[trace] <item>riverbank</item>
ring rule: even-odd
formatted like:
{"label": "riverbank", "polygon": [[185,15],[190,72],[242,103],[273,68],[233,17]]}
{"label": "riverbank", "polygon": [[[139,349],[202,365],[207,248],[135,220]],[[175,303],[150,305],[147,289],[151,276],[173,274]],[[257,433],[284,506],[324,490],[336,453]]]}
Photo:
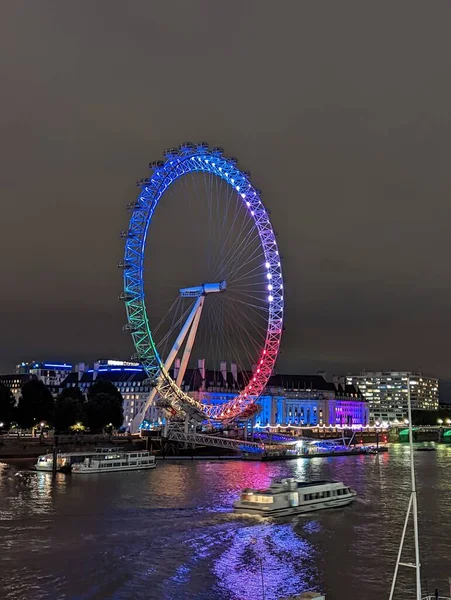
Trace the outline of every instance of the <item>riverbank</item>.
{"label": "riverbank", "polygon": [[[144,449],[146,443],[142,440],[132,442],[125,437],[101,436],[103,435],[93,436],[80,437],[76,436],[58,436],[57,443],[58,452],[62,453],[92,451],[96,448],[101,447],[128,449]],[[0,437],[0,459],[14,459],[27,458],[32,459],[44,454],[52,453],[54,445],[54,438],[35,438],[30,436],[10,437]]]}

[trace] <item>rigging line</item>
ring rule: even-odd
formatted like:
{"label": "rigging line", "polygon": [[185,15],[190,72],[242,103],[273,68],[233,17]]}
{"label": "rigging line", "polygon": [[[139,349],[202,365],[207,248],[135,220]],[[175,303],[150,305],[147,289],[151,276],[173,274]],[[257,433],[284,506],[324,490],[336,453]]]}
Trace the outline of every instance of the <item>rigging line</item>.
{"label": "rigging line", "polygon": [[180,297],[177,297],[172,304],[168,310],[157,325],[153,328],[152,329],[153,333],[157,333],[169,315],[169,314],[173,309],[176,304],[180,301]]}
{"label": "rigging line", "polygon": [[262,297],[256,296],[253,294],[247,293],[244,291],[237,291],[239,290],[235,291],[235,295],[240,295],[238,296],[250,298],[258,301],[261,303],[262,301]]}
{"label": "rigging line", "polygon": [[225,343],[227,348],[228,354],[232,362],[236,362],[237,364],[241,364],[241,357],[237,353],[237,346],[235,341],[232,336],[232,331],[233,321],[228,321],[229,327],[223,329],[221,337]]}
{"label": "rigging line", "polygon": [[272,282],[267,278],[267,274],[264,269],[264,254],[260,256],[256,256],[251,260],[248,261],[247,270],[243,272],[241,268],[232,274],[230,272],[227,281],[228,283],[239,286],[246,285],[247,281],[244,281],[259,277],[262,285],[263,286]]}
{"label": "rigging line", "polygon": [[212,321],[213,325],[212,330],[212,335],[210,339],[210,351],[211,353],[209,357],[210,365],[213,364],[216,369],[219,358],[220,351],[221,325],[222,321],[220,311],[221,313],[221,307],[217,302],[212,311]]}
{"label": "rigging line", "polygon": [[[236,263],[241,257],[244,250],[250,247],[253,247],[252,254],[260,249],[263,251],[263,247],[262,242],[260,238],[260,232],[256,226],[247,230],[243,240],[240,240],[239,246],[241,246],[242,242],[245,241],[245,246],[237,258],[233,257],[233,259],[228,261],[234,268]],[[237,243],[236,247],[239,245]]]}
{"label": "rigging line", "polygon": [[220,370],[220,365],[221,361],[227,361],[230,354],[229,344],[228,343],[226,329],[226,323],[224,313],[224,307],[225,303],[223,301],[218,308],[218,323],[216,339],[216,347],[215,366],[215,370],[219,372]]}
{"label": "rigging line", "polygon": [[210,174],[205,171],[202,171],[204,184],[204,191],[206,199],[208,211],[208,229],[207,252],[207,273],[210,273],[211,269],[211,257],[212,237],[211,232],[212,214],[212,210],[211,203],[209,200]]}
{"label": "rigging line", "polygon": [[[214,273],[216,269],[214,266],[221,260],[221,255],[218,251],[218,247],[223,236],[224,231],[221,225],[221,216],[227,206],[227,200],[225,208],[223,205],[223,196],[227,196],[224,192],[224,182],[222,178],[214,174],[213,176],[215,183],[215,197],[211,199],[212,207],[214,204],[214,215],[215,219],[211,229],[212,249],[211,248],[210,274]],[[211,279],[215,280],[214,275]]]}
{"label": "rigging line", "polygon": [[[266,338],[267,328],[262,325],[257,323],[250,318],[247,314],[242,311],[237,311],[230,307],[227,307],[227,310],[230,311],[230,315],[235,317],[235,323],[237,326],[239,334],[240,333],[247,336],[252,335],[253,340],[257,343],[258,347],[260,348],[264,342],[265,338]],[[250,334],[249,330],[247,328],[244,324],[244,320],[250,325],[251,325],[255,333]],[[257,342],[257,338],[262,341],[259,343]]]}
{"label": "rigging line", "polygon": [[255,233],[253,238],[249,238],[250,232],[247,232],[245,236],[241,240],[240,242],[233,246],[232,245],[232,250],[223,265],[224,270],[228,269],[235,259],[238,253],[238,258],[242,257],[242,253],[252,244],[256,242],[257,237]]}
{"label": "rigging line", "polygon": [[224,197],[224,202],[221,203],[222,215],[218,212],[218,225],[216,237],[217,247],[217,252],[213,264],[214,265],[212,271],[213,273],[220,269],[224,258],[224,247],[230,232],[227,228],[228,219],[231,201],[233,194],[233,190],[229,190],[227,183],[225,186],[224,193],[222,189],[224,182],[221,181],[221,193]]}
{"label": "rigging line", "polygon": [[[242,311],[236,310],[236,307],[230,304],[225,307],[225,310],[229,318],[228,317],[227,321],[230,326],[230,329],[235,331],[238,335],[244,338],[249,337],[250,333],[243,325],[243,319],[247,315]],[[266,329],[261,326],[261,331],[257,331],[259,338],[263,338],[266,334]],[[257,326],[253,324],[253,328],[256,328]]]}
{"label": "rigging line", "polygon": [[250,282],[235,284],[234,280],[230,285],[227,280],[227,291],[235,291],[239,292],[241,288],[242,289],[252,291],[250,288],[257,287],[261,288],[262,292],[267,293],[265,286],[267,281],[257,281],[252,283]]}
{"label": "rigging line", "polygon": [[259,290],[244,288],[246,289],[237,289],[233,290],[231,296],[238,301],[240,300],[245,302],[249,302],[248,297],[252,300],[258,300],[260,306],[265,310],[269,311],[268,302],[268,295],[272,291]]}
{"label": "rigging line", "polygon": [[165,361],[167,354],[167,344],[169,337],[170,333],[173,329],[177,314],[177,312],[180,308],[179,304],[174,312],[174,313],[171,326],[164,336],[160,342],[156,344],[156,346],[160,355],[160,356],[164,354],[165,358],[164,359]]}
{"label": "rigging line", "polygon": [[[249,234],[248,230],[252,230],[253,227],[256,227],[255,222],[251,219],[247,213],[243,204],[238,202],[237,204],[238,208],[238,212],[236,214],[236,219],[240,213],[243,212],[243,217],[240,225],[238,230],[235,235],[235,240],[233,244],[231,244],[231,248],[224,257],[223,262],[228,262],[231,253],[237,245],[244,232],[244,240]],[[236,221],[235,218],[229,231],[229,234],[226,239],[228,243],[229,240],[229,235],[234,232],[234,230]]]}
{"label": "rigging line", "polygon": [[[262,272],[262,265],[260,264],[243,275],[235,279],[230,280],[232,281],[234,285],[238,282],[241,281],[246,278],[251,279],[257,277],[261,278],[262,282],[262,286],[265,282],[264,272]],[[271,280],[267,280],[268,284]]]}
{"label": "rigging line", "polygon": [[[226,245],[229,241],[230,236],[231,236],[235,229],[235,225],[239,214],[243,207],[243,203],[236,198],[234,216],[231,224],[228,229],[227,234],[223,241],[220,251],[214,265],[213,272],[217,271],[219,267],[219,263],[222,259]],[[235,197],[233,188],[231,192],[232,197]]]}
{"label": "rigging line", "polygon": [[253,313],[251,307],[246,307],[249,309],[245,313],[242,308],[241,311],[234,310],[234,314],[238,314],[240,315],[236,320],[242,324],[240,327],[245,330],[246,330],[245,322],[252,324],[252,328],[259,337],[264,340],[268,331],[268,323],[267,319],[260,318],[260,316]]}
{"label": "rigging line", "polygon": [[269,309],[265,308],[264,308],[260,305],[256,305],[237,299],[233,300],[237,303],[245,305],[249,307],[254,310],[256,315],[261,315],[263,311],[267,314]]}
{"label": "rigging line", "polygon": [[[208,310],[205,310],[202,316],[203,321],[202,325],[201,336],[199,339],[199,351],[202,351],[204,354],[203,358],[205,358],[208,364],[209,357],[213,352],[213,343],[215,336],[215,324],[213,320],[214,312],[214,307],[210,301],[208,306],[204,307]],[[206,319],[203,319],[205,313]]]}
{"label": "rigging line", "polygon": [[260,264],[261,257],[264,257],[264,251],[262,246],[260,240],[256,240],[256,244],[254,249],[249,253],[245,261],[240,263],[238,267],[234,269],[236,263],[230,267],[230,272],[233,272],[235,277],[237,276],[240,271],[250,263],[259,260],[259,264],[263,271],[263,260]]}
{"label": "rigging line", "polygon": [[223,337],[225,337],[227,344],[228,356],[230,357],[230,361],[238,364],[242,364],[243,357],[241,352],[239,350],[239,346],[237,346],[236,335],[237,330],[236,327],[236,315],[234,315],[229,304],[224,304],[224,321],[227,325],[224,329]]}
{"label": "rigging line", "polygon": [[[213,205],[213,201],[214,191],[213,193],[214,185],[214,177],[212,173],[209,173],[209,186],[207,194],[207,202],[208,200],[210,218],[209,223],[209,234],[212,245],[214,238],[213,227],[213,216],[214,212]],[[211,269],[211,260],[209,263],[209,269]]]}
{"label": "rigging line", "polygon": [[252,229],[246,226],[247,227],[241,229],[235,237],[229,240],[228,247],[224,255],[221,265],[221,269],[226,272],[230,269],[230,265],[234,264],[234,260],[240,260],[245,250],[250,246],[254,244],[261,244],[257,234],[259,232],[253,232]]}
{"label": "rigging line", "polygon": [[187,316],[189,311],[186,311],[185,313],[181,315],[177,321],[173,325],[173,326],[157,344],[157,347],[161,347],[173,334],[175,329],[176,328],[180,325]]}
{"label": "rigging line", "polygon": [[254,348],[257,352],[261,352],[261,350],[264,346],[267,332],[267,328],[257,324],[245,314],[241,312],[240,314],[240,318],[236,320],[236,324],[238,329],[238,333],[242,333],[245,332],[246,338],[253,344]]}
{"label": "rigging line", "polygon": [[[234,307],[234,311],[238,314],[246,314],[248,319],[252,314],[254,326],[259,328],[261,330],[261,334],[265,336],[268,328],[268,317],[267,313],[263,315],[261,312],[257,312],[253,307],[246,304],[248,303],[236,302],[246,308],[239,310],[236,309],[239,307]],[[246,309],[246,313],[242,312]]]}
{"label": "rigging line", "polygon": [[[263,256],[263,249],[261,243],[261,241],[258,236],[254,234],[253,236],[250,235],[242,240],[239,245],[237,245],[234,252],[230,257],[228,261],[227,267],[228,271],[232,271],[233,272],[236,268],[237,264],[241,261],[244,254],[250,247],[250,256],[254,257],[255,253],[259,251],[260,248]],[[250,259],[248,257],[246,260]]]}
{"label": "rigging line", "polygon": [[[251,368],[252,364],[256,361],[256,356],[259,356],[259,352],[262,348],[257,349],[257,345],[254,340],[250,339],[248,335],[244,338],[243,331],[238,331],[238,335],[236,335],[237,327],[236,321],[232,319],[231,323],[233,324],[234,330],[234,339],[233,346],[235,350],[235,355],[239,357],[242,364],[242,359],[245,358]],[[253,352],[249,349],[245,342],[245,338],[248,343],[250,340],[254,348]],[[241,347],[242,352],[238,352]]]}
{"label": "rigging line", "polygon": [[[221,198],[224,198],[224,202],[221,203],[221,207],[223,210],[222,222],[218,219],[219,230],[218,231],[218,241],[224,237],[224,233],[226,229],[227,218],[229,213],[229,209],[233,192],[229,183],[222,179],[221,180]],[[224,258],[224,254],[220,253],[219,256],[221,263],[223,262]],[[219,211],[218,214],[219,217]]]}
{"label": "rigging line", "polygon": [[[191,179],[198,205],[198,209],[202,211],[205,200],[205,193],[201,194],[199,179],[202,179],[197,176],[201,174],[190,172]],[[209,234],[207,241],[207,272],[209,272],[210,264],[211,249],[212,245],[212,239]],[[209,216],[210,220],[210,227],[211,225],[211,212]]]}
{"label": "rigging line", "polygon": [[224,215],[221,226],[221,231],[225,231],[226,229],[227,218],[228,216],[232,198],[235,196],[235,190],[229,185],[226,189],[226,194],[228,191],[226,202],[226,210],[224,211]]}
{"label": "rigging line", "polygon": [[206,320],[202,317],[203,322],[202,325],[201,337],[199,339],[199,350],[205,353],[204,357],[208,363],[214,353],[214,342],[217,337],[216,332],[217,327],[216,322],[217,303],[213,301],[213,296],[209,298],[208,306],[205,307]]}
{"label": "rigging line", "polygon": [[166,354],[167,347],[167,343],[170,338],[174,333],[175,328],[177,328],[187,317],[189,313],[193,306],[189,306],[182,315],[181,315],[175,323],[175,314],[171,327],[162,339],[158,342],[157,347],[158,349],[165,343],[164,353]]}

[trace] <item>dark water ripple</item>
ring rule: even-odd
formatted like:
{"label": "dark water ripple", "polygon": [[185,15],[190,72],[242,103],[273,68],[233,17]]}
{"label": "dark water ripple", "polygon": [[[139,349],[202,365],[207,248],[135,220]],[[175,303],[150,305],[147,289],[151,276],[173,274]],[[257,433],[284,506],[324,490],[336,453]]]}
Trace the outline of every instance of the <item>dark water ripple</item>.
{"label": "dark water ripple", "polygon": [[[219,462],[160,463],[155,471],[78,477],[59,475],[54,483],[48,474],[28,472],[23,466],[0,464],[0,599],[7,600],[140,600],[156,598],[164,600],[261,600],[264,583],[266,600],[275,600],[313,588],[326,592],[328,600],[376,600],[387,598],[409,493],[409,448],[396,444],[387,455],[289,461],[281,463]],[[445,592],[451,571],[451,448],[440,447],[436,453],[416,453],[424,591],[432,592],[437,585]],[[358,491],[358,501],[351,507],[275,522],[229,514],[231,504],[243,487],[264,487],[277,476],[294,476],[301,479],[328,478],[343,480]],[[396,598],[413,598],[413,573],[402,570]],[[410,560],[413,543],[409,538],[405,559]]]}

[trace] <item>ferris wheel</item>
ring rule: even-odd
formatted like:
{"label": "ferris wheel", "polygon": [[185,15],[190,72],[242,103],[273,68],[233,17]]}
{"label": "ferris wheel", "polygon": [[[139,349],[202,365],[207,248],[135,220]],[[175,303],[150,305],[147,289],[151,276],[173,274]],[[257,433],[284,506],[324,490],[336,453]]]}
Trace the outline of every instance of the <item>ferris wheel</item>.
{"label": "ferris wheel", "polygon": [[[224,157],[222,148],[209,148],[207,143],[187,143],[164,151],[164,159],[150,163],[151,176],[136,183],[140,190],[137,200],[128,206],[131,216],[128,229],[120,234],[125,240],[125,258],[118,264],[123,270],[124,289],[121,298],[126,306],[127,322],[123,329],[130,331],[136,351],[135,358],[140,361],[151,381],[152,393],[133,421],[130,431],[138,431],[148,407],[155,401],[169,415],[183,415],[195,420],[227,421],[255,413],[256,400],[265,388],[278,356],[283,324],[284,290],[280,256],[274,231],[258,190],[251,183],[250,174],[239,169],[235,158]],[[209,404],[203,391],[207,387],[228,392],[222,402]]]}

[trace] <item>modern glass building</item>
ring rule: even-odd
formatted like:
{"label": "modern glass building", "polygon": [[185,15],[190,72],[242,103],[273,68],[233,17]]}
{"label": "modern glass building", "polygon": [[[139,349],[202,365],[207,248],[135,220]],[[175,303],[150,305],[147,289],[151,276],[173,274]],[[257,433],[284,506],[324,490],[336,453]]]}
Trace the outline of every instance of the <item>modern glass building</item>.
{"label": "modern glass building", "polygon": [[347,383],[356,386],[369,403],[370,420],[373,424],[377,422],[398,423],[404,422],[408,414],[408,394],[410,390],[412,409],[435,410],[439,409],[439,384],[438,379],[425,376],[421,372],[401,371],[390,371],[368,372],[364,371],[358,374],[347,374]]}

